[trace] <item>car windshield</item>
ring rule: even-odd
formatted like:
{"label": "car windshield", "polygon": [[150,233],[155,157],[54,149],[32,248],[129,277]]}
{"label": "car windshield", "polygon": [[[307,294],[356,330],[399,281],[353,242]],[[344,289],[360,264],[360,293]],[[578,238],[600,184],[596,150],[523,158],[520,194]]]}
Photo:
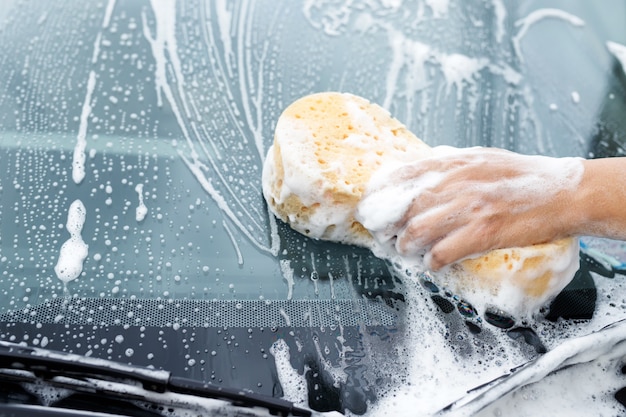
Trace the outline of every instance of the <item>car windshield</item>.
{"label": "car windshield", "polygon": [[[310,239],[296,233],[269,212],[262,195],[261,172],[279,115],[291,103],[304,95],[324,91],[350,92],[382,105],[429,145],[492,146],[529,154],[593,158],[625,155],[626,135],[626,4],[622,1],[456,1],[452,0],[294,1],[107,0],[91,1],[3,0],[0,11],[0,191],[0,339],[155,368],[219,386],[238,388],[289,400],[315,410],[374,415],[415,410],[432,414],[476,388],[578,336],[589,334],[626,317],[622,275],[626,270],[626,244],[604,239],[582,237],[581,270],[565,308],[547,307],[535,321],[514,324],[499,316],[486,323],[457,297],[416,278],[411,279],[365,249]],[[616,358],[606,359],[600,383],[563,394],[556,389],[564,379],[550,380],[530,394],[545,411],[553,404],[624,411],[613,394],[625,385]],[[514,395],[494,402],[493,410],[534,406]],[[594,369],[578,370],[588,380]]]}

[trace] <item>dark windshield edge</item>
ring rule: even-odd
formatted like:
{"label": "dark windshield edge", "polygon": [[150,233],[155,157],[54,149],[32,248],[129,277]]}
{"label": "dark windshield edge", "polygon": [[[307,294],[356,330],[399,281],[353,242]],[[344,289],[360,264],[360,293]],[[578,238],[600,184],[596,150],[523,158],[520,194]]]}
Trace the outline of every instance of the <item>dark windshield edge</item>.
{"label": "dark windshield edge", "polygon": [[32,372],[38,379],[48,380],[56,376],[67,376],[83,378],[112,378],[124,380],[130,380],[140,383],[145,390],[158,393],[170,392],[204,398],[227,400],[236,406],[245,407],[263,407],[274,415],[307,417],[312,415],[311,411],[297,406],[286,400],[266,396],[252,392],[229,388],[215,387],[200,381],[173,376],[167,371],[149,369],[102,359],[93,358],[40,348],[34,348],[0,340],[0,368],[7,369]]}

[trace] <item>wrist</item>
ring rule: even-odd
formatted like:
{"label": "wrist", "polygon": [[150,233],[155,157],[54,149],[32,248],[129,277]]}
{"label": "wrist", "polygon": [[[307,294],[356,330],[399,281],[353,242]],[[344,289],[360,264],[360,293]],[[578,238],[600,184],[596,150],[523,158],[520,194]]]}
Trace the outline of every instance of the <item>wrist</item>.
{"label": "wrist", "polygon": [[566,186],[557,194],[559,213],[555,213],[559,220],[556,224],[558,224],[555,238],[558,239],[586,234],[586,229],[594,215],[592,202],[593,198],[594,186],[591,181],[593,177],[591,174],[593,167],[588,167],[588,161],[580,158],[567,158],[577,165],[576,169],[577,173],[571,176]]}
{"label": "wrist", "polygon": [[597,236],[605,234],[602,230],[603,217],[606,213],[605,195],[602,182],[607,180],[598,169],[602,168],[599,160],[585,160],[583,163],[584,169],[582,178],[578,187],[573,196],[573,202],[570,208],[574,220],[571,226],[571,235],[590,235]]}

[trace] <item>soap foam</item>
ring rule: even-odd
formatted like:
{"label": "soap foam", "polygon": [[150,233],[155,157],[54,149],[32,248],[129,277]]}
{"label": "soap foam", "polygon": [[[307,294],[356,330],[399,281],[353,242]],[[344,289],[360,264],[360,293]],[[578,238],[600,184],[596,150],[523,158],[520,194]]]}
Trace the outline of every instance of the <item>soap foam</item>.
{"label": "soap foam", "polygon": [[[473,150],[444,147],[430,148],[409,133],[405,127],[367,101],[348,94],[324,93],[303,98],[288,107],[278,120],[273,146],[269,150],[263,169],[263,192],[270,209],[296,230],[310,237],[360,245],[371,249],[375,255],[389,261],[391,273],[401,282],[405,303],[398,333],[402,335],[393,355],[394,363],[373,364],[381,373],[384,382],[376,387],[378,399],[367,415],[431,415],[465,394],[467,390],[505,374],[529,359],[520,350],[520,343],[501,333],[493,335],[486,330],[473,345],[467,328],[458,329],[453,336],[467,339],[469,351],[451,346],[451,327],[441,319],[428,291],[422,287],[422,279],[430,278],[441,288],[450,289],[454,303],[467,300],[478,313],[471,318],[478,321],[483,312],[492,307],[504,308],[517,319],[523,319],[528,312],[535,311],[573,277],[578,264],[578,243],[575,238],[562,243],[528,248],[507,249],[505,253],[517,257],[510,261],[520,282],[512,282],[501,277],[511,273],[500,263],[484,268],[487,280],[470,270],[471,263],[462,263],[433,274],[427,272],[427,248],[417,248],[406,256],[397,250],[395,237],[402,219],[413,201],[446,179],[447,172],[430,171],[417,182],[406,175],[416,170],[415,161],[433,156],[444,157],[464,151],[491,163],[493,150],[477,148]],[[572,186],[582,177],[582,163],[575,159],[552,160],[529,156],[527,172],[522,172],[522,184],[519,179],[501,185],[507,190],[519,189],[521,200],[538,199],[543,191],[546,198],[555,188]],[[297,384],[299,376],[288,364],[288,357],[277,345],[276,365],[282,385]],[[540,267],[551,273],[540,295],[528,294],[534,278],[544,275]],[[282,260],[280,266],[291,297],[294,271],[288,260]],[[534,258],[538,253],[540,262],[534,267],[525,266],[522,260]],[[358,234],[350,227],[353,223],[364,224],[364,234]],[[318,105],[327,103],[332,112],[317,112]],[[359,170],[358,160],[367,161],[365,169]],[[374,155],[378,150],[386,156],[379,159]],[[363,182],[356,188],[354,178]],[[494,252],[494,259],[501,256],[502,252]],[[348,172],[364,176],[348,177]],[[329,274],[332,295],[332,284],[333,276]]]}
{"label": "soap foam", "polygon": [[70,238],[62,245],[57,263],[54,269],[58,279],[65,284],[78,278],[82,271],[83,267],[83,263],[88,254],[88,246],[83,240],[81,236],[82,229],[86,218],[86,210],[83,204],[80,200],[75,200],[69,208],[66,229],[70,234]]}
{"label": "soap foam", "polygon": [[[274,141],[264,163],[262,180],[264,196],[271,210],[294,229],[310,237],[368,247],[377,256],[417,272],[425,272],[429,267],[429,251],[434,243],[425,233],[422,241],[413,231],[423,226],[430,227],[435,211],[409,212],[411,208],[419,209],[419,201],[441,182],[453,177],[466,161],[493,166],[504,177],[494,185],[488,177],[479,177],[463,183],[463,187],[475,191],[478,196],[485,195],[492,201],[509,200],[517,212],[528,210],[539,200],[551,198],[554,190],[575,187],[582,177],[583,166],[581,160],[574,158],[555,159],[539,156],[523,156],[496,149],[482,148],[461,149],[443,146],[431,148],[419,140],[385,110],[358,96],[329,92],[303,97],[290,105],[277,121]],[[464,296],[483,314],[495,301],[505,306],[509,314],[522,318],[530,315],[568,283],[578,266],[576,238],[527,249],[503,250],[486,255],[478,254],[436,274],[435,281]],[[446,210],[446,203],[455,210],[480,211],[489,205],[477,199],[466,207],[456,208],[456,193],[431,210]],[[460,213],[436,224],[439,230],[458,228]],[[420,160],[444,166],[420,175]],[[427,160],[435,155],[439,159]]]}
{"label": "soap foam", "polygon": [[[434,305],[414,276],[407,274],[396,267],[393,272],[403,281],[403,291],[406,302],[403,307],[404,315],[400,329],[402,336],[399,340],[399,346],[393,346],[399,353],[398,364],[386,364],[387,367],[398,366],[390,377],[390,381],[377,392],[378,398],[366,415],[374,417],[391,416],[428,416],[435,415],[455,400],[462,397],[472,388],[488,382],[506,373],[525,361],[514,341],[508,337],[477,341],[475,352],[471,346],[467,350],[453,349],[450,337],[473,338],[462,329],[452,336],[450,326],[438,315]],[[489,349],[480,348],[481,343],[488,343]]]}
{"label": "soap foam", "polygon": [[135,210],[136,218],[136,222],[140,222],[144,220],[148,212],[147,207],[144,202],[143,189],[143,184],[136,184],[135,190],[138,196],[138,205]]}
{"label": "soap foam", "polygon": [[[455,264],[433,274],[436,282],[463,296],[481,313],[494,308],[519,318],[530,316],[559,292],[571,279],[578,267],[578,240],[572,239],[557,245],[539,245],[491,252],[482,259],[483,254],[474,254],[461,265]],[[414,202],[434,188],[449,176],[456,174],[454,165],[446,172],[430,172],[417,176],[420,161],[398,167],[383,167],[374,174],[369,182],[365,196],[358,205],[355,217],[371,232],[376,241],[369,246],[376,256],[390,260],[393,264],[400,265],[400,270],[411,270],[417,273],[430,269],[430,242],[422,242],[418,235],[403,247],[399,247],[395,237],[402,233],[406,216]],[[496,186],[488,182],[468,183],[466,187],[473,187],[495,199],[502,199],[514,194],[516,206],[512,208],[512,214],[520,213],[541,201],[548,201],[556,190],[574,190],[581,181],[584,169],[582,162],[579,158],[562,158],[556,159],[539,156],[523,156],[525,163],[515,168],[518,174],[513,178],[500,180]],[[443,158],[460,154],[470,156],[479,163],[496,163],[500,151],[481,148],[459,149],[448,147],[433,148],[433,154]],[[429,211],[416,214],[414,218],[426,218],[445,208],[439,205]],[[475,201],[473,208],[478,208],[486,203]],[[501,255],[507,261],[493,260]]]}
{"label": "soap foam", "polygon": [[270,348],[270,352],[274,357],[277,370],[277,374],[284,393],[283,398],[296,404],[302,406],[306,406],[308,397],[307,392],[307,383],[305,377],[292,368],[290,364],[290,349],[286,342],[282,339],[278,339]]}

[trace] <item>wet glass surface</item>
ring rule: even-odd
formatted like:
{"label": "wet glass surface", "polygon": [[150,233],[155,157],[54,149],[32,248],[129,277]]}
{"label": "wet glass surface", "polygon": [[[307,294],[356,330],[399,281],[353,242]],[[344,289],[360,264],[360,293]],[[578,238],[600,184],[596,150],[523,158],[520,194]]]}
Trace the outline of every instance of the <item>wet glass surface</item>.
{"label": "wet glass surface", "polygon": [[[0,243],[0,338],[154,367],[202,380],[282,397],[290,390],[279,377],[284,341],[292,355],[285,360],[306,382],[308,397],[298,398],[315,409],[364,413],[403,363],[392,363],[403,356],[403,327],[415,318],[405,311],[405,284],[365,249],[314,241],[298,235],[269,214],[261,193],[261,168],[279,114],[293,100],[310,93],[337,90],[360,95],[386,108],[429,145],[491,146],[555,156],[605,157],[625,155],[626,135],[626,3],[575,1],[317,1],[31,1],[9,0],[0,5]],[[451,346],[466,357],[484,351],[498,330],[475,319],[473,307],[451,296],[434,303],[428,293],[422,297],[432,307],[423,317],[447,322]],[[626,247],[618,242],[588,241],[616,259],[626,260]],[[522,359],[536,357],[535,347],[519,342]],[[79,200],[84,207],[84,220],[70,209]],[[625,316],[619,301],[611,312],[615,319]]]}

